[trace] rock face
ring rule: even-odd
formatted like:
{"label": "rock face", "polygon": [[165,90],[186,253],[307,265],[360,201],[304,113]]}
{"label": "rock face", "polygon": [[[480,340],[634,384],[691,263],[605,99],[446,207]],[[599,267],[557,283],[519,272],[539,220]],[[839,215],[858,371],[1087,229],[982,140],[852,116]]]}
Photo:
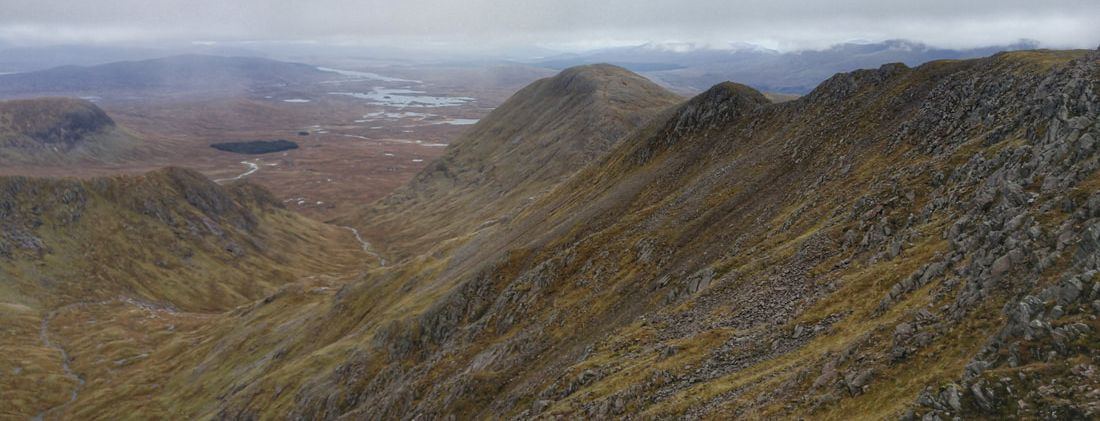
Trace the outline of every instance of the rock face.
{"label": "rock face", "polygon": [[[837,75],[802,99],[771,105],[752,89],[725,83],[683,104],[652,111],[582,169],[557,174],[567,178],[520,202],[508,201],[505,174],[530,180],[538,171],[443,161],[395,197],[373,215],[392,221],[408,199],[439,206],[435,221],[457,218],[422,250],[345,286],[328,300],[277,307],[296,312],[294,324],[262,311],[225,322],[251,333],[248,339],[207,347],[200,367],[175,365],[155,382],[184,389],[164,392],[164,413],[186,418],[401,419],[831,419],[848,417],[926,419],[1014,418],[1087,419],[1100,415],[1096,345],[1100,340],[1100,155],[1100,52],[1025,51],[976,60],[934,62],[916,68],[894,65]],[[556,106],[520,114],[508,135],[452,148],[451,160],[470,147],[487,144],[503,156],[525,147],[527,129],[574,130],[554,126],[560,105],[591,96],[591,83],[573,71],[525,89],[566,94],[540,96]],[[139,408],[125,379],[112,390],[118,409]],[[471,132],[481,137],[505,131],[489,118]],[[452,188],[423,188],[428,180],[448,180]],[[475,217],[449,211],[485,206]],[[426,243],[397,236],[398,247]],[[599,82],[615,87],[619,75]],[[469,208],[446,206],[462,200]]]}
{"label": "rock face", "polygon": [[95,157],[111,159],[124,152],[135,143],[134,139],[118,128],[113,120],[101,109],[94,104],[84,100],[68,98],[40,98],[36,99],[0,101],[0,160],[16,162],[55,161],[61,159],[91,158]]}

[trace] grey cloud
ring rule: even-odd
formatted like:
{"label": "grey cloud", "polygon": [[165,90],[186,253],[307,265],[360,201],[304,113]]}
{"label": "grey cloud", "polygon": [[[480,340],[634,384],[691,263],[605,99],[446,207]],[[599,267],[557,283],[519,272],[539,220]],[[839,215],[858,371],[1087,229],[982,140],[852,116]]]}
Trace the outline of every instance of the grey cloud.
{"label": "grey cloud", "polygon": [[371,44],[420,43],[424,44],[598,46],[647,41],[681,41],[714,44],[748,41],[784,48],[818,47],[854,39],[910,39],[946,47],[967,47],[1033,39],[1051,47],[1094,47],[1100,40],[1100,0],[1023,1],[1019,0],[946,1],[942,0],[893,2],[870,0],[803,1],[641,0],[466,0],[375,1],[331,0],[301,1],[277,0],[101,0],[95,2],[47,0],[0,0],[0,42],[32,44],[95,42],[104,43],[271,40],[300,40]]}

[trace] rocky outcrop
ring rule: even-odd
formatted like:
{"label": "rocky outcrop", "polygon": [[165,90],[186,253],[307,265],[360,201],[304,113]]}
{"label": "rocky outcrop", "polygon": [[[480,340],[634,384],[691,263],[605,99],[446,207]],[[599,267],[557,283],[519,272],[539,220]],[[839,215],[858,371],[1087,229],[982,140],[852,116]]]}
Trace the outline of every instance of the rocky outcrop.
{"label": "rocky outcrop", "polygon": [[678,107],[655,136],[650,137],[646,145],[635,152],[635,160],[637,164],[643,164],[653,157],[679,140],[700,136],[704,131],[719,128],[731,120],[745,115],[770,102],[763,94],[747,86],[730,82],[726,82],[715,86]]}

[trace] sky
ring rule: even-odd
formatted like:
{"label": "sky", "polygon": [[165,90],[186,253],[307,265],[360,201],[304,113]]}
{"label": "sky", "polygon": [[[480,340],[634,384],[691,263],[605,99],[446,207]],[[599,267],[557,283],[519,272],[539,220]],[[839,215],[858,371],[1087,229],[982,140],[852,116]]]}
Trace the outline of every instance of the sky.
{"label": "sky", "polygon": [[451,50],[529,46],[568,51],[647,43],[674,43],[722,48],[733,43],[749,43],[779,50],[823,48],[841,42],[907,39],[939,47],[960,48],[1008,44],[1023,39],[1038,41],[1041,46],[1053,48],[1095,48],[1100,42],[1100,0],[834,0],[830,1],[652,0],[99,0],[0,0],[0,43],[19,46],[91,44],[112,45],[165,43],[230,44],[269,42],[439,48]]}

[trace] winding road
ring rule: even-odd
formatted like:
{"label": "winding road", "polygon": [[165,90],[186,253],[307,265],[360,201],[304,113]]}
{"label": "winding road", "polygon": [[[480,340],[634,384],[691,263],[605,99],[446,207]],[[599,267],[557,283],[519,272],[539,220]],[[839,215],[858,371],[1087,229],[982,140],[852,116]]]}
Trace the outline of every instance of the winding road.
{"label": "winding road", "polygon": [[53,412],[62,410],[76,401],[79,394],[85,384],[85,380],[71,368],[71,358],[65,349],[51,340],[49,336],[49,323],[61,313],[73,308],[118,303],[123,303],[139,307],[149,311],[163,311],[171,313],[177,312],[173,308],[151,303],[128,297],[120,297],[115,299],[93,302],[82,302],[66,305],[53,310],[43,319],[40,329],[40,337],[44,346],[56,350],[62,358],[62,367],[66,376],[74,379],[77,383],[71,393],[69,400],[62,404],[49,408],[32,418],[33,421],[42,421]]}

